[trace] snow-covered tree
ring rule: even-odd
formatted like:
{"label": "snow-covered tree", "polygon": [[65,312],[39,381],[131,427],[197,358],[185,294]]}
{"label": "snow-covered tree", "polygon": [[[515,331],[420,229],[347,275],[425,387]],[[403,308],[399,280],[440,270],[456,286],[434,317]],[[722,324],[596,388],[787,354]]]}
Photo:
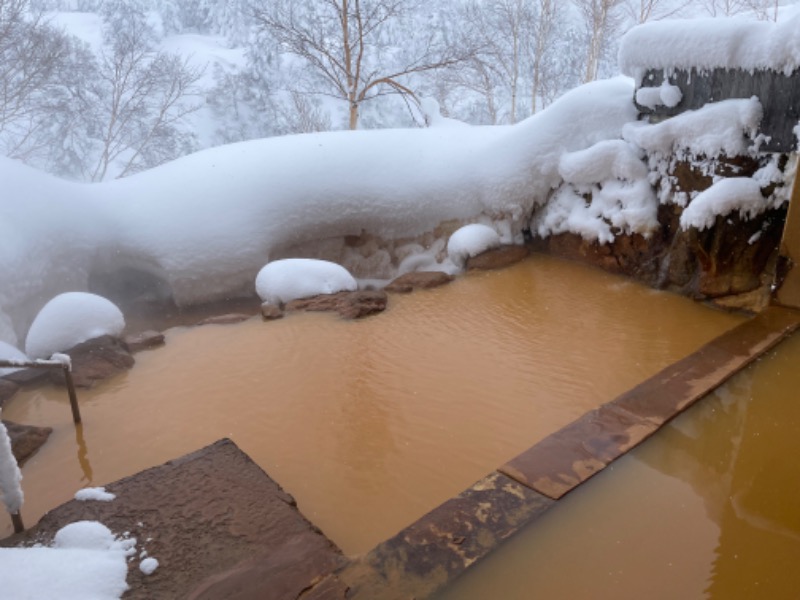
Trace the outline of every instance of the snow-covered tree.
{"label": "snow-covered tree", "polygon": [[445,43],[440,31],[416,28],[413,45],[408,36],[408,23],[425,5],[418,0],[320,0],[316,2],[296,2],[292,0],[262,0],[251,4],[256,27],[270,35],[278,44],[281,52],[300,64],[306,77],[303,89],[299,86],[293,91],[325,95],[347,103],[348,125],[352,130],[358,127],[360,111],[363,104],[380,97],[393,94],[414,96],[408,82],[412,76],[454,65],[469,58]]}
{"label": "snow-covered tree", "polygon": [[116,175],[121,177],[145,168],[152,167],[191,151],[194,137],[183,125],[183,119],[200,106],[191,100],[197,92],[196,85],[202,74],[201,70],[189,66],[188,61],[176,55],[154,50],[155,33],[143,10],[129,5],[108,16],[105,33],[109,49],[101,56],[98,67],[98,81],[92,90],[94,98],[88,103],[92,111],[88,135],[96,141],[97,153],[84,171],[87,178],[97,181],[107,177],[112,164],[117,163]]}
{"label": "snow-covered tree", "polygon": [[53,155],[59,152],[59,138],[55,137],[55,131],[79,116],[79,108],[72,102],[78,87],[86,74],[84,64],[88,55],[84,46],[75,39],[52,27],[41,16],[29,12],[28,0],[0,0],[0,153],[49,169]]}
{"label": "snow-covered tree", "polygon": [[615,37],[619,32],[623,14],[621,10],[622,0],[572,0],[582,18],[585,29],[587,42],[586,67],[584,81],[588,82],[597,79],[602,58],[610,39]]}

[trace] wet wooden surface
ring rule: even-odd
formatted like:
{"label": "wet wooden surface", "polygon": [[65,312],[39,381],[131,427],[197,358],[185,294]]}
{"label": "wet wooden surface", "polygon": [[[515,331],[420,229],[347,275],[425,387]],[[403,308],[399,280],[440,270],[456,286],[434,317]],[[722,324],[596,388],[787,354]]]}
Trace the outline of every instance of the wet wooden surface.
{"label": "wet wooden surface", "polygon": [[800,313],[780,307],[770,307],[758,315],[720,336],[685,358],[671,365],[636,387],[596,410],[590,412],[537,444],[502,466],[499,470],[515,480],[556,500],[601,470],[611,462],[653,434],[662,425],[686,409],[794,331],[800,323]]}
{"label": "wet wooden surface", "polygon": [[348,585],[348,598],[377,600],[395,598],[425,598],[438,591],[516,532],[549,509],[553,501],[498,472],[493,472],[457,496],[447,501],[340,572],[337,576]]}

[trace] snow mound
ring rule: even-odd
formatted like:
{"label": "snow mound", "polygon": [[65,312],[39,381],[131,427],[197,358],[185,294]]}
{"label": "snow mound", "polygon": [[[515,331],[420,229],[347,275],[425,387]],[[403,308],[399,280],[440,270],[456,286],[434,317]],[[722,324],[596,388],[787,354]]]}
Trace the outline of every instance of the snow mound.
{"label": "snow mound", "polygon": [[678,105],[682,99],[683,95],[679,87],[670,84],[665,80],[659,87],[642,87],[637,90],[635,97],[638,104],[645,107],[652,109],[662,105],[667,107],[672,108]]}
{"label": "snow mound", "polygon": [[93,488],[84,488],[75,493],[74,499],[78,501],[101,501],[106,502],[114,500],[116,498],[115,494],[110,493],[105,491],[104,487],[95,487]]}
{"label": "snow mound", "polygon": [[105,525],[92,521],[83,521],[67,525],[56,533],[53,547],[13,548],[0,548],[0,578],[3,598],[57,598],[61,600],[118,600],[128,588],[126,580],[128,570],[126,561],[136,543],[135,539],[117,540]]}
{"label": "snow mound", "polygon": [[67,525],[59,530],[55,535],[53,544],[55,548],[70,549],[101,550],[108,550],[114,545],[116,538],[106,526],[96,521],[79,521]]}
{"label": "snow mound", "polygon": [[759,182],[751,178],[735,177],[722,179],[715,183],[711,187],[697,195],[683,212],[680,219],[681,228],[685,230],[694,227],[700,230],[712,227],[717,216],[724,216],[737,210],[744,219],[751,219],[770,207],[770,203],[766,201],[761,193],[761,188]]}
{"label": "snow mound", "polygon": [[737,18],[704,18],[684,20],[668,20],[646,23],[633,28],[620,40],[619,64],[623,73],[635,77],[639,83],[647,69],[664,69],[668,70],[696,68],[702,70],[718,68],[731,69],[737,68],[746,70],[771,69],[788,75],[800,66],[800,11],[795,10],[788,19],[779,23],[759,21]]}
{"label": "snow mound", "polygon": [[309,297],[322,294],[331,294],[343,291],[355,291],[358,286],[352,275],[343,267],[335,263],[313,259],[283,259],[269,263],[261,269],[256,278],[256,291],[263,302],[271,304],[281,304],[296,299]]}
{"label": "snow mound", "polygon": [[757,134],[757,130],[762,117],[762,108],[757,96],[749,99],[731,99],[709,104],[695,111],[687,111],[657,124],[637,123],[630,123],[623,127],[623,138],[650,153],[665,156],[672,153],[681,154],[687,152],[695,156],[713,157],[722,154],[729,156],[747,154]]}
{"label": "snow mound", "polygon": [[451,235],[447,244],[447,252],[450,259],[456,266],[463,267],[467,259],[486,251],[501,246],[500,235],[491,227],[481,224],[471,224],[460,228]]}
{"label": "snow mound", "polygon": [[149,576],[158,568],[159,564],[158,560],[152,557],[148,557],[141,561],[139,567],[141,572],[145,575]]}
{"label": "snow mound", "polygon": [[[15,347],[10,344],[0,340],[0,360],[11,361],[18,361],[25,362],[30,360],[25,354]],[[19,369],[13,368],[0,368],[0,377],[7,374],[17,371]]]}
{"label": "snow mound", "polygon": [[26,340],[26,353],[33,358],[47,358],[60,351],[67,350],[82,342],[105,335],[119,336],[126,325],[122,313],[112,302],[98,295],[81,292],[68,292],[55,297],[44,306],[33,321]]}

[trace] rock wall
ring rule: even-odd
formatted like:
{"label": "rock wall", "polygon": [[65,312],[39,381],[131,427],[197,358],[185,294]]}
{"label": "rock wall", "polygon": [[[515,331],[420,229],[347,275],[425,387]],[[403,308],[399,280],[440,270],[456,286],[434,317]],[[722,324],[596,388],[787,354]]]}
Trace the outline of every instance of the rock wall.
{"label": "rock wall", "polygon": [[[722,307],[757,311],[767,305],[776,277],[779,248],[786,220],[787,204],[749,219],[736,212],[717,217],[713,226],[702,231],[695,228],[681,229],[680,218],[685,208],[677,202],[661,202],[658,211],[659,229],[649,237],[618,233],[613,242],[605,244],[583,239],[580,235],[568,233],[532,239],[531,243],[534,250],[586,263],[633,278],[653,287],[677,292],[702,301],[709,301]],[[662,190],[661,197],[685,199],[688,205],[693,197],[711,186],[714,178],[731,176],[750,177],[767,161],[775,159],[783,170],[788,162],[786,155],[764,155],[760,157],[723,157],[710,160],[676,160],[655,177],[655,187]],[[774,184],[761,190],[766,198],[779,191]]]}

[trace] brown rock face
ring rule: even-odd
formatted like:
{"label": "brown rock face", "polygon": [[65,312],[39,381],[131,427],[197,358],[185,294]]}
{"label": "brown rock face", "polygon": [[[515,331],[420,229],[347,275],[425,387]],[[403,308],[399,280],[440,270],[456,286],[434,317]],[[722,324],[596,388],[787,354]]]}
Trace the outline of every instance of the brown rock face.
{"label": "brown rock face", "polygon": [[416,289],[427,289],[437,287],[453,281],[454,277],[446,273],[437,271],[421,271],[407,273],[396,278],[385,287],[383,291],[397,293],[408,293]]}
{"label": "brown rock face", "polygon": [[529,255],[529,250],[526,246],[514,245],[509,245],[494,249],[489,250],[473,257],[468,258],[466,262],[466,268],[469,270],[486,270],[497,269],[509,266],[522,260]]}
{"label": "brown rock face", "polygon": [[129,352],[133,354],[143,350],[151,349],[165,344],[165,338],[164,334],[157,331],[148,330],[138,333],[129,335],[124,337],[124,343],[127,347]]}
{"label": "brown rock face", "polygon": [[662,206],[658,209],[661,229],[648,238],[637,235],[617,235],[613,243],[607,244],[585,241],[577,234],[563,234],[533,241],[534,248],[551,254],[582,262],[637,279],[653,287],[675,291],[700,300],[715,300],[725,298],[720,304],[757,310],[763,303],[763,293],[771,280],[770,266],[776,257],[786,216],[786,208],[770,210],[754,219],[745,221],[736,214],[718,218],[713,227],[702,231],[691,229],[684,231],[680,229],[679,221],[682,209],[676,206]]}
{"label": "brown rock face", "polygon": [[[81,343],[65,353],[72,357],[72,374],[74,382],[77,387],[89,388],[97,381],[106,379],[131,368],[136,361],[121,340],[108,336],[103,336]],[[64,385],[64,377],[62,373],[53,371],[50,376],[54,383]]]}
{"label": "brown rock face", "polygon": [[[229,440],[222,440],[204,449],[105,486],[117,498],[110,502],[68,502],[46,514],[36,526],[22,534],[0,541],[0,546],[28,545],[37,540],[49,545],[58,529],[67,524],[79,520],[98,520],[118,535],[127,531],[137,539],[137,558],[129,563],[127,600],[176,599],[189,597],[198,599],[297,598],[346,562],[339,549],[302,516],[291,497]],[[159,568],[149,577],[140,572],[138,554],[143,550],[160,562]]]}
{"label": "brown rock face", "polygon": [[381,290],[359,290],[359,291],[320,295],[308,298],[294,300],[286,304],[286,310],[327,311],[334,311],[339,313],[343,318],[352,319],[362,318],[385,310],[388,298],[385,292]]}
{"label": "brown rock face", "polygon": [[0,377],[0,408],[2,408],[4,402],[8,400],[16,394],[19,389],[19,385],[9,380]]}
{"label": "brown rock face", "polygon": [[18,424],[10,421],[3,421],[9,435],[13,454],[20,466],[38,450],[47,440],[52,432],[52,428],[48,427],[38,427]]}

